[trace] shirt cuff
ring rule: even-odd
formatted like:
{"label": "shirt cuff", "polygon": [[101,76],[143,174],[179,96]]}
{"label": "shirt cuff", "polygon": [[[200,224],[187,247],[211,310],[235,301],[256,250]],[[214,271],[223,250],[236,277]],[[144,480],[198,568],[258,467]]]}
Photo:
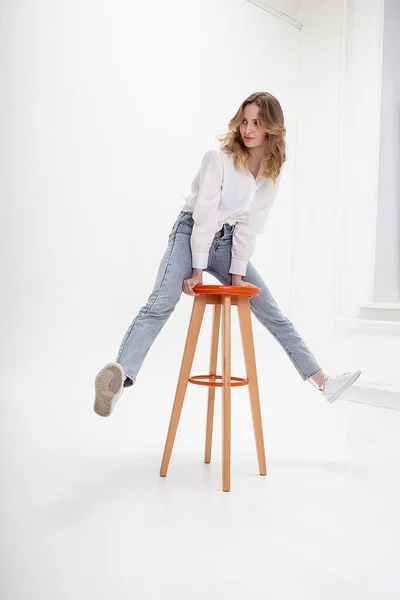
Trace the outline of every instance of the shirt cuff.
{"label": "shirt cuff", "polygon": [[248,261],[232,258],[231,261],[229,272],[231,274],[235,274],[245,276],[246,274],[247,267],[248,263]]}
{"label": "shirt cuff", "polygon": [[208,256],[210,255],[203,253],[192,253],[192,268],[195,269],[206,269],[208,265]]}

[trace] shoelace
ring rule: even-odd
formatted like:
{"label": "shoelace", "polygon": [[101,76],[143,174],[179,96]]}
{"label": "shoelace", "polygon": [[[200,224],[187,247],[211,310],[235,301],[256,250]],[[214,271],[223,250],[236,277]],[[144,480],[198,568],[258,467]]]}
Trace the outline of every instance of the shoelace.
{"label": "shoelace", "polygon": [[323,380],[324,382],[329,380],[331,381],[335,381],[340,379],[350,374],[350,372],[344,372],[343,374],[335,375],[332,376],[328,375],[323,378]]}

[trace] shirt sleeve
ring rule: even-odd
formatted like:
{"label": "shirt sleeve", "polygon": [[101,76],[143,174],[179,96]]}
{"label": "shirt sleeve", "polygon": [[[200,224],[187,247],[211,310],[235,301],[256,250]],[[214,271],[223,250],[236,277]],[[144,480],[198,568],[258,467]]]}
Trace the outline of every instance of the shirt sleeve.
{"label": "shirt sleeve", "polygon": [[208,258],[209,252],[217,227],[217,210],[220,202],[223,176],[223,166],[221,158],[215,150],[209,150],[203,157],[199,173],[199,190],[192,216],[194,221],[191,237],[192,263],[192,268],[197,269],[206,269],[208,264]]}
{"label": "shirt sleeve", "polygon": [[262,232],[274,201],[278,190],[281,177],[280,173],[269,194],[268,200],[260,210],[252,214],[247,222],[237,222],[234,230],[232,239],[231,260],[229,273],[246,276],[247,266],[249,261],[254,252],[256,244],[256,235]]}

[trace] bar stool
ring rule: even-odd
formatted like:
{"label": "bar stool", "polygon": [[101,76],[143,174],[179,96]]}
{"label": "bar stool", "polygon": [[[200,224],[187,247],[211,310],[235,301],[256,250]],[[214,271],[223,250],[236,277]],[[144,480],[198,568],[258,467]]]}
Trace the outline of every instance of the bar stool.
{"label": "bar stool", "polygon": [[[222,489],[226,492],[230,491],[231,453],[231,387],[248,385],[259,470],[260,475],[266,475],[266,463],[258,385],[250,307],[250,298],[259,294],[261,290],[255,287],[212,285],[198,285],[193,288],[198,295],[194,300],[175,396],[160,472],[160,476],[165,477],[167,472],[188,383],[208,386],[208,405],[206,427],[205,454],[204,463],[211,463],[211,454],[215,391],[215,387],[222,387]],[[205,309],[207,304],[214,304],[210,359],[210,375],[190,375]],[[231,376],[231,305],[237,305],[247,377],[247,379]],[[221,306],[223,310],[222,317],[222,376],[216,374],[221,313]]]}

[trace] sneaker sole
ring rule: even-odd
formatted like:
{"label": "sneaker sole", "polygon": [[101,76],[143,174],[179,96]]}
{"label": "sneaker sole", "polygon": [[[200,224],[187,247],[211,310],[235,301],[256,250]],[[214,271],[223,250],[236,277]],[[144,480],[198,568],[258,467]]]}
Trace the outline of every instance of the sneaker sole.
{"label": "sneaker sole", "polygon": [[332,403],[346,390],[357,380],[361,373],[361,370],[357,370],[353,376],[342,389],[338,390],[329,400],[327,397],[328,403]]}
{"label": "sneaker sole", "polygon": [[95,379],[95,391],[94,412],[100,416],[106,417],[110,415],[117,401],[123,390],[124,372],[122,367],[117,363],[109,363],[98,373]]}

